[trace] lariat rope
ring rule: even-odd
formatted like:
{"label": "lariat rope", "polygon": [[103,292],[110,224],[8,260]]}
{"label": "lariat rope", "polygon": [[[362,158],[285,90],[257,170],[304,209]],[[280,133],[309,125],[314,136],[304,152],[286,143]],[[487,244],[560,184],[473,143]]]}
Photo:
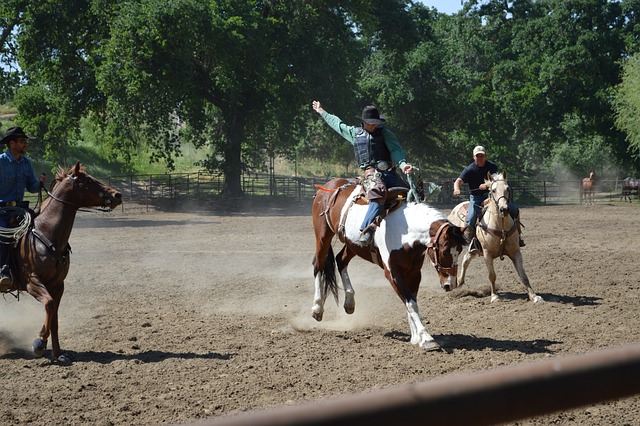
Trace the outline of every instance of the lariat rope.
{"label": "lariat rope", "polygon": [[[410,202],[414,201],[415,202],[420,202],[419,196],[416,187],[414,180],[411,174],[407,174],[406,177],[410,187],[407,198],[407,201]],[[419,170],[418,168],[414,166],[413,168],[417,173]]]}
{"label": "lariat rope", "polygon": [[25,235],[31,227],[32,219],[30,212],[24,209],[15,207],[5,207],[0,210],[0,212],[7,214],[13,213],[17,217],[21,217],[20,223],[15,227],[8,228],[6,227],[0,227],[0,243],[10,245],[8,244],[13,244]]}

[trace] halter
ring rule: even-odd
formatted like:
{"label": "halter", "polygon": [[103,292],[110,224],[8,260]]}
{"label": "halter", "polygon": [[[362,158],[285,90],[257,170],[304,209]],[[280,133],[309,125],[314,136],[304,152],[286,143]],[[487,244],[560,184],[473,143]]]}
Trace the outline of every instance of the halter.
{"label": "halter", "polygon": [[443,273],[454,276],[457,274],[457,264],[454,263],[451,267],[445,267],[441,265],[440,258],[439,244],[438,242],[441,235],[446,227],[452,224],[446,220],[439,228],[434,237],[431,237],[430,241],[427,246],[427,251],[433,250],[434,254],[433,258],[436,270]]}
{"label": "halter", "polygon": [[496,180],[491,183],[491,188],[489,192],[489,195],[491,199],[496,205],[497,206],[502,198],[505,198],[508,204],[509,199],[507,196],[503,195],[502,195],[496,199],[494,196],[494,194],[493,190],[494,184],[497,184]]}

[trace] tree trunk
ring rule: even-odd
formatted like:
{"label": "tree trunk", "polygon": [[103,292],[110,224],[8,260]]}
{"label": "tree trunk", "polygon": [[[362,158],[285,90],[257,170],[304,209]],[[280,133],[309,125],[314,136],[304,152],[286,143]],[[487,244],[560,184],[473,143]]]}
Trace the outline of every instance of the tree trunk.
{"label": "tree trunk", "polygon": [[231,197],[240,197],[244,195],[241,182],[242,170],[241,151],[242,153],[242,143],[244,135],[244,121],[241,117],[243,113],[237,113],[235,116],[231,115],[227,120],[227,139],[228,143],[225,150],[223,172],[225,178],[225,182],[222,194]]}

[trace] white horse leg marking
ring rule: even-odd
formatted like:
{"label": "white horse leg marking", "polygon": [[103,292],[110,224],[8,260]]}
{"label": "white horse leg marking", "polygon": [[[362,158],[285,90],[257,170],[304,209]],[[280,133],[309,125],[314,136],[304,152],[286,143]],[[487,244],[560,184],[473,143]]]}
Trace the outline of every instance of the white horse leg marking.
{"label": "white horse leg marking", "polygon": [[417,345],[427,351],[438,349],[439,345],[435,341],[433,337],[427,332],[426,328],[420,319],[418,306],[415,300],[406,301],[405,303],[408,315],[408,320],[412,335],[411,338],[411,343]]}
{"label": "white horse leg marking", "polygon": [[318,321],[322,321],[324,310],[324,304],[327,296],[324,291],[323,287],[321,284],[321,275],[319,272],[315,277],[315,287],[314,304],[312,308],[312,317]]}
{"label": "white horse leg marking", "polygon": [[518,251],[511,260],[512,261],[521,281],[525,286],[527,290],[528,294],[529,300],[535,303],[542,302],[545,300],[540,296],[536,295],[530,284],[528,277],[524,269],[523,262],[523,257],[520,251]]}
{"label": "white horse leg marking", "polygon": [[490,301],[493,302],[499,299],[499,297],[496,293],[495,286],[496,274],[494,266],[494,260],[491,256],[485,255],[485,261],[487,269],[489,273],[490,288],[491,292],[491,297]]}
{"label": "white horse leg marking", "polygon": [[465,277],[470,262],[474,255],[472,254],[467,250],[465,250],[465,256],[464,254],[463,260],[460,266],[459,267],[457,281],[457,286],[461,286],[464,285]]}
{"label": "white horse leg marking", "polygon": [[353,314],[355,310],[355,292],[350,281],[349,277],[346,266],[340,273],[341,278],[343,285],[345,293],[345,300],[343,305],[344,309],[347,314]]}

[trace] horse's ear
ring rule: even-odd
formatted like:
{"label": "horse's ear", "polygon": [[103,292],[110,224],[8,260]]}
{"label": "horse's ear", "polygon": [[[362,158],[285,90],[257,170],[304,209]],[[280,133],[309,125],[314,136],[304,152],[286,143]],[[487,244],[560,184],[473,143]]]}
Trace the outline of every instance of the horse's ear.
{"label": "horse's ear", "polygon": [[505,171],[503,171],[503,174],[502,172],[504,180],[506,180],[507,176],[507,172]]}
{"label": "horse's ear", "polygon": [[490,171],[487,172],[486,180],[492,181],[490,180],[492,180],[492,176]]}
{"label": "horse's ear", "polygon": [[78,160],[76,164],[73,168],[72,170],[72,174],[76,175],[80,173],[81,169],[80,161]]}

